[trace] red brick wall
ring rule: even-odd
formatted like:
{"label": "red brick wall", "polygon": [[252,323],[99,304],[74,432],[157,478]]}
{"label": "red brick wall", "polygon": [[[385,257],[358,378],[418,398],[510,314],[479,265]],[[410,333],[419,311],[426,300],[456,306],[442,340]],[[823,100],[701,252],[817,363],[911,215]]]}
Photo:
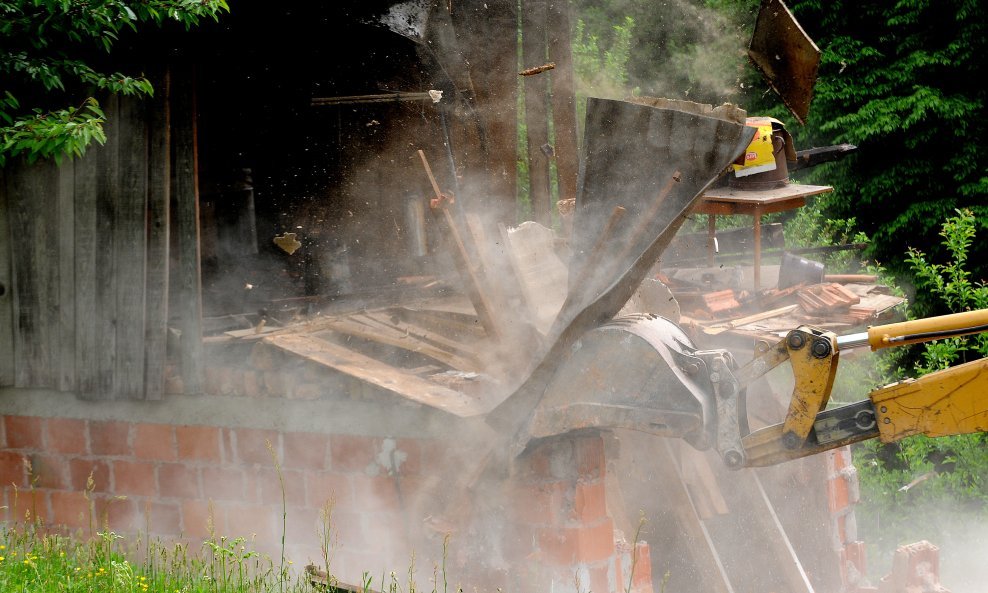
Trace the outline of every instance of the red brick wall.
{"label": "red brick wall", "polygon": [[[415,551],[418,566],[432,568],[426,557],[438,558],[442,551],[442,533],[423,538],[423,501],[436,503],[436,476],[452,464],[442,444],[426,439],[372,437],[360,435],[284,432],[252,428],[177,425],[19,416],[4,416],[0,438],[0,480],[6,520],[38,516],[47,523],[88,532],[92,519],[120,534],[144,534],[191,542],[194,549],[210,535],[253,538],[253,549],[278,559],[282,529],[282,485],[286,506],[286,554],[298,567],[310,562],[323,566],[318,534],[321,510],[332,499],[332,572],[347,582],[358,582],[364,570],[378,578],[383,567],[404,574]],[[603,444],[599,435],[586,435],[544,443],[522,459],[514,479],[505,484],[514,501],[489,518],[497,533],[510,568],[482,566],[486,559],[467,555],[474,562],[456,566],[462,572],[450,575],[451,581],[496,578],[517,584],[547,583],[556,591],[624,592],[630,578],[635,592],[651,591],[647,544],[617,543],[605,496]],[[466,549],[477,534],[465,526],[454,526],[449,545],[452,556]],[[280,481],[272,450],[277,458],[284,481]],[[415,545],[430,546],[430,550],[413,550]],[[631,574],[632,556],[636,558],[633,579]]]}

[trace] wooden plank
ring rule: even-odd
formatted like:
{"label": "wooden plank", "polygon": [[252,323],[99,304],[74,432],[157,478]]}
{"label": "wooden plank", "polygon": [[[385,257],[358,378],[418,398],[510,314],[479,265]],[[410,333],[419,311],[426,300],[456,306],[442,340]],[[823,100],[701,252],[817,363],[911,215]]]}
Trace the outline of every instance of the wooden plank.
{"label": "wooden plank", "polygon": [[96,282],[97,250],[102,248],[97,228],[98,179],[97,170],[102,158],[101,153],[109,149],[104,146],[90,148],[84,156],[76,160],[74,167],[74,191],[75,213],[74,219],[75,273],[75,352],[76,391],[80,399],[96,399],[98,381],[97,362],[97,338],[98,332],[97,317]]}
{"label": "wooden plank", "polygon": [[95,379],[94,392],[87,394],[95,399],[109,399],[113,397],[115,363],[117,351],[116,326],[118,322],[116,293],[119,276],[115,268],[116,258],[113,253],[117,250],[115,229],[116,211],[120,204],[119,167],[118,143],[120,134],[119,99],[116,95],[110,95],[104,102],[107,120],[104,126],[107,138],[104,148],[100,153],[97,165],[95,269],[95,310],[96,326]]}
{"label": "wooden plank", "polygon": [[795,304],[746,316],[713,326],[705,329],[704,334],[713,335],[737,328],[747,324],[787,314],[792,312],[800,306]]}
{"label": "wooden plank", "polygon": [[75,218],[74,191],[75,161],[66,159],[59,168],[58,173],[57,214],[58,218],[58,311],[59,325],[57,335],[58,388],[62,391],[75,391],[76,387],[76,357],[75,278]]}
{"label": "wooden plank", "polygon": [[[534,221],[551,228],[552,222],[549,157],[543,149],[549,142],[548,120],[549,78],[546,74],[524,77],[524,100],[527,137],[527,157],[529,164],[529,195]],[[523,69],[546,63],[547,55],[547,37],[546,32],[547,10],[546,0],[525,0],[522,4],[522,37]]]}
{"label": "wooden plank", "polygon": [[167,359],[166,349],[168,316],[170,215],[171,181],[170,78],[167,71],[154,79],[156,93],[150,107],[148,137],[148,211],[146,287],[145,348],[144,391],[146,400],[158,400],[163,396]]}
{"label": "wooden plank", "polygon": [[115,365],[113,376],[113,395],[118,398],[144,399],[145,349],[145,274],[147,227],[148,154],[145,106],[137,97],[122,97],[119,102],[118,169],[118,202],[114,214],[114,267],[117,279],[115,299],[117,312]]}
{"label": "wooden plank", "polygon": [[299,356],[307,360],[333,369],[393,393],[425,405],[443,410],[462,417],[474,416],[482,411],[478,403],[465,395],[403,371],[382,362],[312,336],[292,334],[265,337],[262,343]]}
{"label": "wooden plank", "polygon": [[431,345],[423,341],[416,336],[396,329],[387,327],[372,318],[351,317],[338,319],[329,323],[327,327],[336,332],[347,335],[422,355],[448,366],[458,370],[476,372],[480,370],[480,364],[472,358]]}
{"label": "wooden plank", "polygon": [[471,313],[401,307],[392,307],[387,310],[398,316],[401,320],[438,333],[455,340],[462,340],[467,339],[472,342],[485,337],[485,333],[476,315]]}
{"label": "wooden plank", "polygon": [[399,331],[447,352],[474,359],[475,353],[473,348],[469,347],[463,343],[452,340],[438,333],[425,328],[403,323],[397,318],[382,310],[377,311],[368,311],[355,316],[356,319],[367,319],[386,327]]}
{"label": "wooden plank", "polygon": [[172,93],[173,173],[174,230],[178,264],[174,278],[173,288],[176,296],[174,313],[178,320],[181,333],[180,372],[186,393],[201,393],[203,368],[201,278],[196,114],[193,67],[189,66],[177,71]]}
{"label": "wooden plank", "polygon": [[10,195],[13,267],[14,361],[16,387],[49,388],[58,387],[56,361],[58,317],[58,259],[57,214],[58,171],[53,161],[40,161],[31,166],[18,166],[11,175]]}
{"label": "wooden plank", "polygon": [[9,175],[4,169],[0,168],[0,387],[11,387],[15,384],[14,373],[14,335],[12,257],[12,231],[10,217],[10,206],[12,202],[8,196],[9,191],[7,185]]}

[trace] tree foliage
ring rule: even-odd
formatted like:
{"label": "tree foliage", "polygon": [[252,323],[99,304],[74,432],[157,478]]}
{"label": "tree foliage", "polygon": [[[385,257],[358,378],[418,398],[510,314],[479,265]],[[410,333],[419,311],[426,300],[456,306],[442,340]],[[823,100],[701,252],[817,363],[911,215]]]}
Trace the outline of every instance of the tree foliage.
{"label": "tree foliage", "polygon": [[[970,208],[983,230],[988,222],[988,156],[982,145],[985,136],[986,70],[982,56],[986,49],[986,15],[983,0],[892,0],[864,3],[841,0],[792,0],[790,4],[797,18],[822,50],[822,60],[807,127],[794,130],[798,145],[815,146],[848,142],[860,147],[857,153],[839,162],[814,169],[806,179],[835,186],[835,194],[827,202],[826,215],[835,218],[856,219],[859,228],[872,238],[869,254],[903,277],[908,276],[907,247],[928,250],[936,257],[945,253],[937,238],[940,222],[959,208]],[[986,278],[988,246],[972,245],[971,272],[977,278]],[[942,312],[920,292],[916,296],[925,313]]]}
{"label": "tree foliage", "polygon": [[104,142],[104,114],[94,96],[97,91],[148,96],[153,93],[152,84],[142,75],[133,76],[99,66],[125,32],[138,30],[139,25],[150,24],[160,26],[173,23],[189,28],[205,18],[215,18],[228,9],[226,0],[13,0],[0,3],[0,167],[9,158],[24,154],[30,162],[43,157],[80,156],[91,142]]}

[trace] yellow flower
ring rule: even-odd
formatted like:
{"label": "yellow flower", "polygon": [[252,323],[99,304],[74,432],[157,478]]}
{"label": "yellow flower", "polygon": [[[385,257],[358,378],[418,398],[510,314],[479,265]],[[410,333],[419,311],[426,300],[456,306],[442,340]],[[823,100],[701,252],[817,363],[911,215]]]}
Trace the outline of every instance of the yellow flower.
{"label": "yellow flower", "polygon": [[6,548],[6,546],[2,544],[0,544],[0,550],[5,550]]}
{"label": "yellow flower", "polygon": [[4,556],[0,556],[0,562],[2,562],[5,558]]}

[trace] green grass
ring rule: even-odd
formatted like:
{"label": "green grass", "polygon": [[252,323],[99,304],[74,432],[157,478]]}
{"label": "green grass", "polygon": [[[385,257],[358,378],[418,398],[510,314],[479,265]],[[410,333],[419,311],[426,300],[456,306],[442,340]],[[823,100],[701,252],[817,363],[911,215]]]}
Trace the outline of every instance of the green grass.
{"label": "green grass", "polygon": [[78,533],[66,535],[48,529],[39,523],[15,524],[5,523],[0,526],[0,591],[47,592],[156,593],[194,593],[298,591],[315,590],[303,577],[279,568],[279,563],[250,550],[250,542],[242,538],[213,537],[203,542],[200,549],[191,549],[188,544],[178,543],[167,545],[156,540],[146,541],[141,538],[129,542],[121,536],[109,531],[98,531],[91,538]]}

